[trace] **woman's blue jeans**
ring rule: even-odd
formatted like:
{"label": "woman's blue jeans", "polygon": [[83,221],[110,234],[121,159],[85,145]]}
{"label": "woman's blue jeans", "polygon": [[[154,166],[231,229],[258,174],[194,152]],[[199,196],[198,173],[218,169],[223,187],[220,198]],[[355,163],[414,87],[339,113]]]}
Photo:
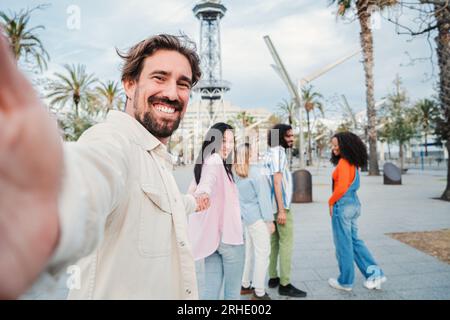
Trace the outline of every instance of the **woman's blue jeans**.
{"label": "woman's blue jeans", "polygon": [[224,300],[240,300],[240,292],[244,266],[245,256],[245,249],[244,245],[229,245],[221,242],[217,250],[211,255],[205,258],[205,278],[204,291],[202,299],[211,300],[219,300],[221,295],[222,283],[224,288]]}
{"label": "woman's blue jeans", "polygon": [[340,275],[337,280],[340,285],[344,287],[352,287],[354,280],[354,261],[366,279],[372,279],[382,277],[383,273],[366,246],[362,240],[358,238],[358,233],[357,220],[361,212],[361,206],[355,193],[350,192],[336,202],[333,208],[332,224],[333,236],[336,251],[336,255],[339,267]]}

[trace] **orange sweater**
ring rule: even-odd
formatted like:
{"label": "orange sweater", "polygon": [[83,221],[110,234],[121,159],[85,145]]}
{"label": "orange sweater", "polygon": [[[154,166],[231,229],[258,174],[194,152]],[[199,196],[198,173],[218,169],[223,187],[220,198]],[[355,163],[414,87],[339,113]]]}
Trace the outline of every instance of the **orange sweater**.
{"label": "orange sweater", "polygon": [[341,158],[339,161],[337,166],[332,175],[333,180],[334,184],[334,188],[333,193],[328,202],[330,207],[336,202],[345,194],[352,183],[355,177],[356,171],[356,166],[352,165],[345,159]]}

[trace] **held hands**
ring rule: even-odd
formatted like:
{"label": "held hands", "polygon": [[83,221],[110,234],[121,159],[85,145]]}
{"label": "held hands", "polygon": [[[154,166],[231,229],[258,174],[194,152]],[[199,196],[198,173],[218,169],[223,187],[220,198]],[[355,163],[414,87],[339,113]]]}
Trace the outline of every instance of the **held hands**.
{"label": "held hands", "polygon": [[209,208],[210,206],[210,202],[209,195],[205,193],[200,193],[202,194],[194,195],[194,196],[196,200],[197,204],[196,210],[194,211],[198,212],[203,211]]}
{"label": "held hands", "polygon": [[275,225],[273,221],[269,221],[271,222],[266,222],[267,227],[269,231],[269,234],[273,234],[275,231]]}
{"label": "held hands", "polygon": [[277,223],[281,225],[284,225],[286,222],[286,212],[284,208],[278,210]]}

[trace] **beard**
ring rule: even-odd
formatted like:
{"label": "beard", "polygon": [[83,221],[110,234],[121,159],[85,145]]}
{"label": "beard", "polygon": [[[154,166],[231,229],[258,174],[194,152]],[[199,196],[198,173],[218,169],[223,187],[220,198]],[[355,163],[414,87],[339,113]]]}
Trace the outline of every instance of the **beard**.
{"label": "beard", "polygon": [[283,139],[282,144],[282,146],[286,149],[292,148],[293,147],[293,143],[291,143],[293,142],[289,143],[285,141],[287,140]]}
{"label": "beard", "polygon": [[[147,105],[144,111],[139,112],[138,101],[138,95],[140,91],[136,90],[134,99],[134,103],[135,117],[137,121],[141,123],[144,128],[153,135],[158,138],[167,138],[171,136],[174,131],[178,129],[181,119],[182,103],[178,100],[170,100],[166,98],[160,97],[152,96],[147,99]],[[179,115],[177,119],[173,121],[172,120],[166,121],[168,120],[159,119],[157,112],[152,105],[157,102],[172,106]]]}

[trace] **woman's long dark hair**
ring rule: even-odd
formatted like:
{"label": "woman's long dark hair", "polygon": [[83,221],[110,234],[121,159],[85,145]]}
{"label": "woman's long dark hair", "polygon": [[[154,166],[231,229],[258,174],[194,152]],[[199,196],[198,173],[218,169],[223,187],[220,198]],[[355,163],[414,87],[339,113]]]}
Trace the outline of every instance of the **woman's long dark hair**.
{"label": "woman's long dark hair", "polygon": [[[196,162],[194,169],[194,175],[197,185],[200,181],[203,164],[205,159],[209,156],[220,151],[223,143],[223,139],[225,131],[234,129],[232,126],[222,122],[220,122],[213,125],[208,131],[202,144],[202,147],[198,156]],[[230,181],[234,181],[232,170],[232,166],[233,162],[234,152],[230,152],[229,156],[223,162],[224,167],[230,180]]]}
{"label": "woman's long dark hair", "polygon": [[330,161],[335,165],[337,165],[340,159],[343,158],[347,160],[350,164],[354,165],[359,168],[366,167],[368,159],[367,147],[359,137],[351,132],[339,132],[334,135],[333,138],[336,138],[338,142],[340,153],[339,157],[332,152]]}

